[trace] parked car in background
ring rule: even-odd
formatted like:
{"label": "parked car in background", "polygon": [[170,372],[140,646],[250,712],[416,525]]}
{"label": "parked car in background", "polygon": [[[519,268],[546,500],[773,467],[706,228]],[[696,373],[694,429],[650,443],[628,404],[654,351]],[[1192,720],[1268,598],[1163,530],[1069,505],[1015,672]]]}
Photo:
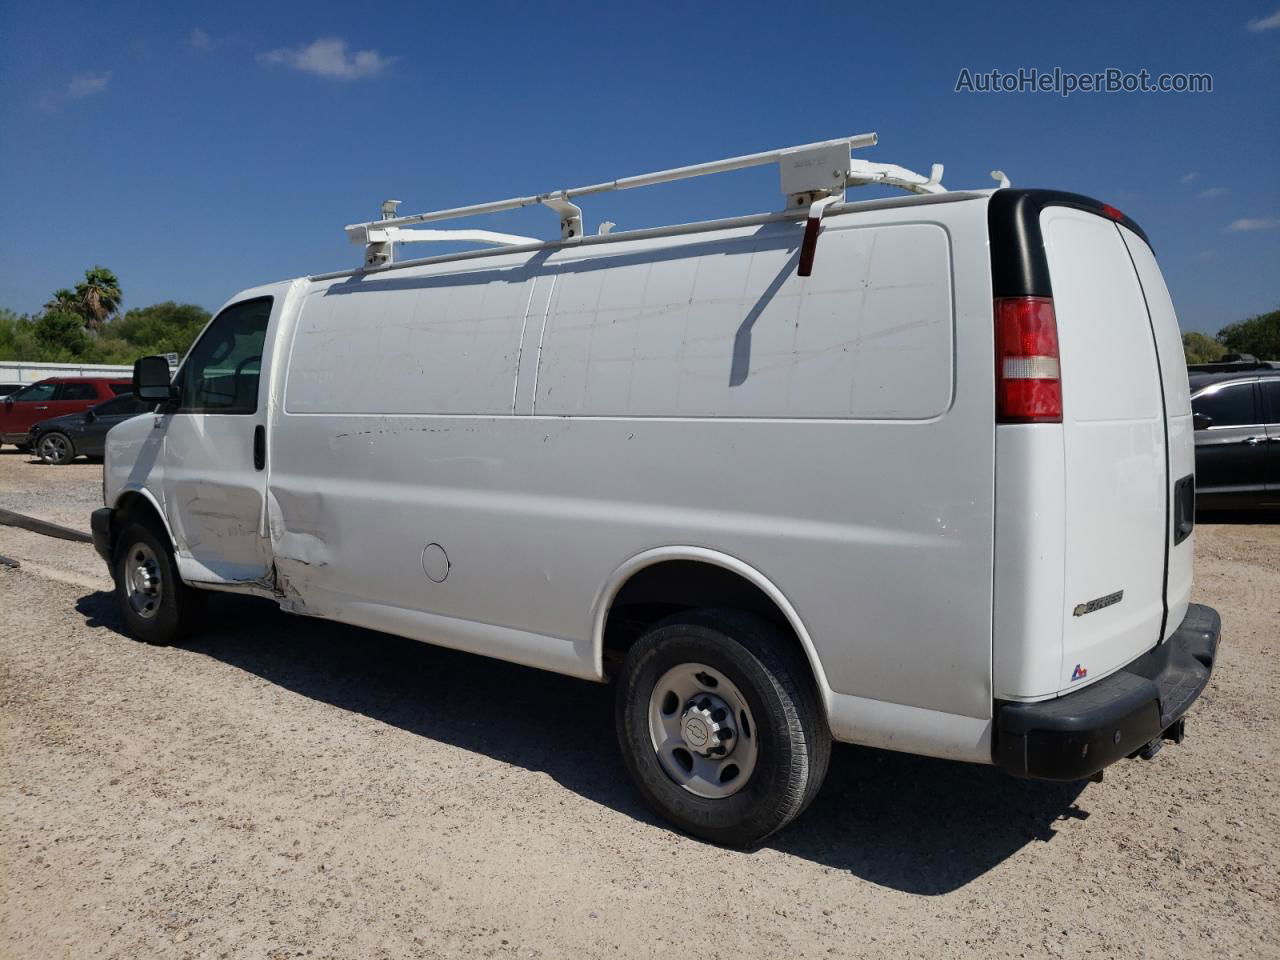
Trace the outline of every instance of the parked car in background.
{"label": "parked car in background", "polygon": [[111,428],[125,420],[153,410],[156,404],[140,401],[133,393],[123,394],[80,413],[69,414],[37,422],[30,430],[26,443],[45,463],[52,465],[66,465],[79,456],[99,457],[104,454],[107,434]]}
{"label": "parked car in background", "polygon": [[22,388],[23,384],[19,383],[0,383],[0,398],[8,396],[16,392]]}
{"label": "parked car in background", "polygon": [[1238,372],[1263,371],[1280,371],[1280,361],[1271,361],[1259,360],[1256,356],[1246,353],[1228,353],[1218,360],[1213,362],[1188,364],[1188,371],[1191,376],[1198,374],[1216,374]]}
{"label": "parked car in background", "polygon": [[3,398],[0,408],[0,444],[11,443],[25,449],[30,429],[36,422],[68,414],[80,413],[97,404],[131,391],[131,381],[126,379],[99,377],[55,377],[39,381]]}
{"label": "parked car in background", "polygon": [[1280,506],[1280,369],[1262,365],[1251,369],[1216,372],[1194,372],[1190,374],[1196,458],[1196,503],[1199,508],[1250,508]]}

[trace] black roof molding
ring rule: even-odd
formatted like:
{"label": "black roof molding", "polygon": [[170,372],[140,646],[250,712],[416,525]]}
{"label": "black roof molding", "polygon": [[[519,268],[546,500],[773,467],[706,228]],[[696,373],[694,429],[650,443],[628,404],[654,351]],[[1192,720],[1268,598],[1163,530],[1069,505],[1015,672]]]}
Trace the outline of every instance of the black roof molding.
{"label": "black roof molding", "polygon": [[1040,222],[1040,212],[1047,206],[1065,206],[1096,214],[1130,229],[1150,246],[1150,242],[1145,233],[1135,222],[1109,206],[1089,197],[1068,192],[1040,189],[1001,189],[991,195],[988,210],[989,235],[994,297],[1053,296]]}

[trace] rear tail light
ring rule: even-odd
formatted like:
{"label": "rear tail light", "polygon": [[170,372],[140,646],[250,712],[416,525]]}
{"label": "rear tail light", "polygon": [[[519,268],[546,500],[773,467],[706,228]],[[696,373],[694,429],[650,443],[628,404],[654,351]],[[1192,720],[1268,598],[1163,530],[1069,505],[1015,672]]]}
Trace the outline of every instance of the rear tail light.
{"label": "rear tail light", "polygon": [[1043,297],[997,298],[994,303],[996,355],[996,403],[997,423],[1062,422],[1062,401],[1057,330],[1052,299]]}

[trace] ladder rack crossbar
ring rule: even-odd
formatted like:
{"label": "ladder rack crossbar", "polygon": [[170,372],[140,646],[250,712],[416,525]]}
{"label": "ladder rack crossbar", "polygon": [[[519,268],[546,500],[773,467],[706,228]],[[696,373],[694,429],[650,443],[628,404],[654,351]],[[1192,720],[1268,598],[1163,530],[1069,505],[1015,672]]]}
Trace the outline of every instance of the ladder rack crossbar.
{"label": "ladder rack crossbar", "polygon": [[618,190],[623,190],[738,170],[778,162],[791,153],[817,150],[845,145],[850,149],[873,146],[878,141],[875,132],[783,148],[612,180],[586,186],[399,217],[349,225],[345,229],[353,243],[367,243],[369,229],[384,229],[501,212],[542,204],[549,200],[568,200],[577,197]]}

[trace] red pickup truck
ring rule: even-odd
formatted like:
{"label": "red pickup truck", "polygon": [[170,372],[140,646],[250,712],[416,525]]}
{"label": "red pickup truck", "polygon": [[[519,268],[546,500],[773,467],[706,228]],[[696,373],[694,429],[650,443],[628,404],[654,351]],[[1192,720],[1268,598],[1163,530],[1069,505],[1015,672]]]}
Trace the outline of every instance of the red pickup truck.
{"label": "red pickup truck", "polygon": [[0,442],[25,446],[30,428],[35,422],[62,415],[79,412],[132,389],[131,381],[127,379],[100,377],[53,377],[31,384],[0,400]]}

